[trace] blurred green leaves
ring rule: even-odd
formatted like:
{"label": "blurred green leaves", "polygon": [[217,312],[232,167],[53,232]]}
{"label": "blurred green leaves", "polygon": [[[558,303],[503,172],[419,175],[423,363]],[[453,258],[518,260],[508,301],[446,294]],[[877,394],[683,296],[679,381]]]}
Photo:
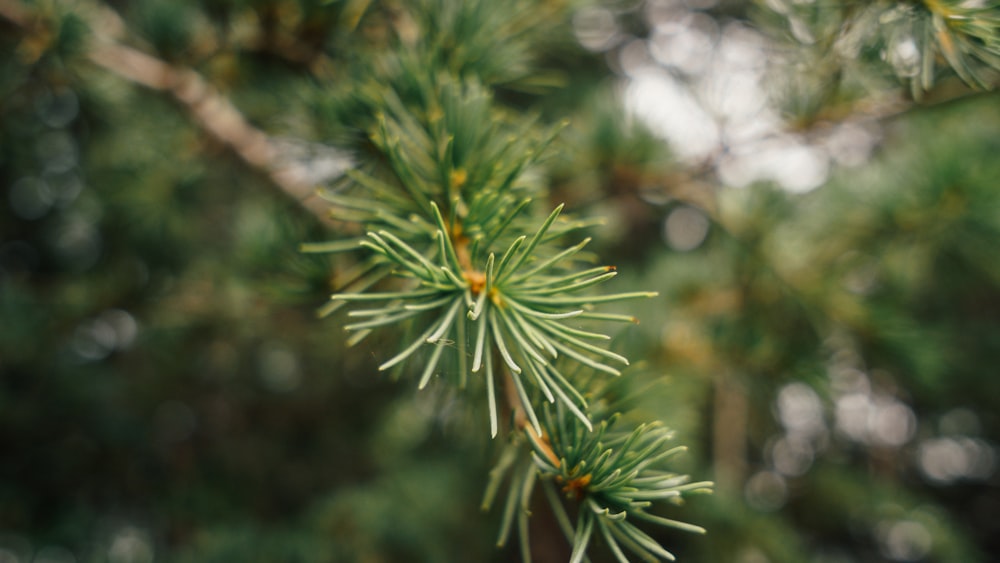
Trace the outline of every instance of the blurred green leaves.
{"label": "blurred green leaves", "polygon": [[974,87],[988,89],[995,87],[1000,65],[1000,49],[996,31],[1000,23],[1000,4],[994,1],[966,2],[959,0],[931,0],[916,2],[885,0],[860,4],[828,0],[800,3],[778,1],[765,3],[767,11],[785,19],[786,33],[804,46],[803,52],[814,51],[817,59],[831,72],[841,76],[868,71],[865,65],[854,64],[858,57],[871,62],[877,60],[886,65],[901,79],[910,83],[913,98],[919,99],[934,86],[943,66],[947,67],[966,83]]}
{"label": "blurred green leaves", "polygon": [[[767,2],[772,17],[755,21],[773,36],[791,40],[768,52],[768,65],[793,72],[769,85],[787,93],[787,108],[809,108],[811,119],[788,124],[820,146],[826,129],[859,122],[876,148],[874,160],[831,169],[833,181],[807,194],[791,194],[764,181],[731,190],[708,168],[671,161],[661,141],[623,112],[614,93],[634,69],[646,32],[668,33],[681,20],[716,37],[752,24],[734,3],[588,3],[590,23],[611,21],[618,36],[606,51],[585,53],[571,39],[577,3],[297,1],[151,2],[119,7],[123,27],[96,25],[92,2],[24,2],[30,26],[0,4],[0,552],[23,560],[508,560],[518,548],[493,549],[498,530],[502,539],[540,560],[664,557],[664,549],[684,561],[985,561],[996,550],[997,115],[995,94],[970,95],[964,83],[988,87],[996,81],[996,2]],[[277,152],[323,186],[331,223],[312,219],[209,134],[166,93],[148,92],[86,57],[95,38],[125,30],[118,40],[137,50],[195,71],[268,134],[317,151]],[[663,231],[680,207],[700,214],[711,225],[701,243],[681,249]],[[676,508],[689,475],[717,474],[720,492]],[[313,307],[334,292],[348,314],[317,323]],[[343,177],[317,156],[334,152],[357,166]],[[900,102],[899,78],[938,107]],[[378,376],[412,372],[420,394]],[[496,510],[482,515],[474,504],[485,483]],[[606,322],[643,321],[616,338]],[[691,446],[687,456],[660,425],[661,419]],[[490,446],[501,446],[492,479],[486,479]],[[365,340],[345,349],[342,324],[351,327],[347,340]],[[609,227],[584,233],[601,216]],[[623,406],[608,395],[640,397]]]}

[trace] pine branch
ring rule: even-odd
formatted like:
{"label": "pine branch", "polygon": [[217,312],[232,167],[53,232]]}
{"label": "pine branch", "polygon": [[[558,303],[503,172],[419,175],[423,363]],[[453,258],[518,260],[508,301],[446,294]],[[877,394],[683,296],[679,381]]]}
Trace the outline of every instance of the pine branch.
{"label": "pine branch", "polygon": [[[400,348],[383,356],[378,370],[399,373],[416,362],[420,390],[444,374],[462,389],[468,379],[483,378],[491,437],[500,436],[500,399],[510,413],[513,432],[501,436],[518,449],[500,535],[502,543],[516,520],[523,558],[528,559],[529,508],[536,482],[556,483],[581,515],[574,528],[560,500],[552,504],[573,551],[573,561],[581,561],[594,534],[602,533],[616,554],[628,549],[644,558],[672,558],[669,552],[634,525],[635,521],[700,530],[644,512],[652,501],[675,497],[691,488],[671,475],[646,468],[680,450],[663,448],[669,435],[654,425],[641,425],[628,435],[608,432],[612,421],[588,402],[597,380],[619,376],[630,361],[607,345],[612,338],[579,322],[636,322],[630,315],[599,311],[603,305],[656,296],[655,292],[594,292],[619,274],[616,267],[596,265],[584,251],[590,239],[564,244],[567,235],[589,226],[589,222],[566,216],[561,205],[548,209],[543,155],[564,124],[543,125],[535,118],[507,110],[494,101],[494,84],[530,83],[531,68],[527,60],[534,25],[526,2],[499,11],[491,0],[455,4],[447,0],[427,0],[416,7],[417,35],[402,42],[401,52],[388,54],[387,72],[355,91],[357,105],[368,112],[370,150],[379,156],[346,174],[344,179],[314,200],[310,187],[285,164],[274,140],[250,124],[232,103],[194,70],[164,61],[126,43],[135,43],[118,15],[102,5],[87,5],[76,14],[92,31],[81,58],[123,79],[168,95],[186,110],[195,124],[316,215],[354,222],[366,236],[341,241],[303,245],[310,252],[357,252],[365,257],[344,291],[334,294],[324,314],[351,303],[348,344],[356,344],[376,330],[404,330]],[[0,0],[0,13],[31,35],[46,25],[13,0]]]}
{"label": "pine branch", "polygon": [[[656,296],[651,292],[606,293],[592,291],[619,275],[615,267],[582,263],[589,238],[566,246],[564,236],[587,226],[589,222],[567,217],[560,204],[545,215],[531,212],[546,201],[544,151],[561,127],[546,127],[507,111],[492,100],[494,77],[473,73],[494,68],[488,38],[477,32],[487,25],[505,27],[487,3],[473,2],[460,8],[442,0],[426,0],[413,18],[436,30],[428,36],[421,27],[405,40],[406,52],[386,55],[390,63],[368,70],[372,81],[355,91],[355,103],[369,114],[369,139],[381,158],[348,174],[348,180],[323,193],[337,218],[357,223],[367,236],[354,247],[378,266],[371,283],[357,291],[334,293],[324,314],[349,303],[353,345],[375,330],[406,330],[399,349],[386,355],[379,369],[399,373],[410,364],[420,364],[417,388],[425,388],[436,376],[464,388],[467,379],[483,381],[491,437],[500,437],[500,411],[509,412],[511,432],[502,436],[510,445],[492,476],[483,505],[489,506],[507,475],[511,476],[498,543],[503,544],[516,524],[523,559],[530,560],[528,543],[530,503],[536,482],[558,482],[583,515],[574,529],[559,498],[551,504],[578,561],[582,559],[595,528],[616,538],[612,549],[632,551],[644,558],[673,556],[634,524],[638,521],[685,528],[680,524],[644,512],[651,501],[679,495],[686,487],[643,469],[678,449],[662,450],[667,433],[641,425],[630,442],[615,435],[606,444],[626,443],[615,458],[575,458],[581,451],[600,456],[609,421],[588,402],[600,379],[619,376],[629,360],[606,346],[610,336],[579,326],[580,321],[636,322],[632,316],[594,310],[604,304]],[[439,38],[455,35],[454,45],[480,45],[483,55],[470,62],[459,50],[442,49]],[[310,243],[309,249],[349,252],[351,243]],[[576,475],[582,464],[594,464],[595,474]],[[450,19],[457,29],[438,29],[440,19]],[[596,484],[614,494],[587,487],[592,477]],[[641,443],[641,449],[631,451],[631,441]]]}

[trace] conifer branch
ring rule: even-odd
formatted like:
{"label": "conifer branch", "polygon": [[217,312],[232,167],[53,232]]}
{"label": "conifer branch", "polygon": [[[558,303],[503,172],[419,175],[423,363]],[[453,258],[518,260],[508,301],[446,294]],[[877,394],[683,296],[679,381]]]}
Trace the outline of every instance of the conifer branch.
{"label": "conifer branch", "polygon": [[[617,417],[591,407],[589,396],[600,389],[599,379],[618,376],[630,360],[609,348],[610,337],[578,322],[635,322],[631,315],[594,311],[605,304],[655,297],[656,292],[594,292],[619,274],[614,266],[595,266],[583,251],[590,238],[566,245],[562,240],[590,225],[565,214],[562,203],[549,208],[541,158],[564,124],[547,126],[505,110],[493,100],[492,84],[526,78],[530,65],[507,74],[508,60],[490,59],[492,49],[511,39],[522,41],[533,24],[515,9],[505,25],[491,0],[453,4],[448,0],[426,0],[415,7],[431,29],[480,54],[472,59],[440,42],[438,37],[415,36],[406,52],[397,54],[398,75],[376,76],[355,94],[369,115],[369,143],[381,154],[375,163],[362,163],[317,199],[306,194],[313,189],[287,168],[273,139],[250,124],[233,104],[193,69],[166,62],[133,46],[126,27],[113,11],[98,4],[81,15],[91,31],[82,58],[127,81],[169,95],[187,111],[196,125],[316,215],[354,222],[366,236],[328,243],[306,243],[308,252],[357,252],[365,257],[345,291],[333,294],[324,314],[349,303],[348,344],[357,344],[374,331],[406,329],[399,348],[382,356],[378,370],[400,373],[416,364],[418,390],[440,377],[464,389],[467,378],[484,376],[491,437],[499,436],[498,377],[514,431],[501,437],[516,447],[516,460],[490,475],[495,481],[512,472],[500,535],[503,544],[516,520],[522,556],[529,561],[529,509],[536,483],[561,488],[564,499],[546,493],[573,549],[572,561],[581,561],[598,531],[616,553],[629,550],[644,558],[672,558],[669,552],[636,526],[636,522],[701,530],[644,512],[651,503],[710,485],[685,486],[684,479],[651,467],[679,450],[665,447],[670,435],[655,425],[640,425],[628,434],[609,431]],[[22,6],[11,0],[0,0],[0,13],[20,27],[32,25]],[[575,503],[578,519],[574,527],[562,503]],[[452,19],[436,20],[448,10]],[[491,498],[499,487],[490,483]],[[440,23],[456,29],[436,29]]]}

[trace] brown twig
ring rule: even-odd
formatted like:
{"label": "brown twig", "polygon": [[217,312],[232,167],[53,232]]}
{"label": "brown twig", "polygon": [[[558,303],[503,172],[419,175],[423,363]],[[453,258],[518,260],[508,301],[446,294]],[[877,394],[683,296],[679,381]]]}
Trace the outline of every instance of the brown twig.
{"label": "brown twig", "polygon": [[504,373],[504,391],[507,404],[510,409],[514,427],[519,430],[524,431],[530,440],[539,447],[554,466],[559,467],[561,463],[551,446],[548,437],[537,433],[525,414],[525,408],[522,402],[512,375],[508,369]]}
{"label": "brown twig", "polygon": [[[128,35],[126,26],[115,12],[105,6],[93,5],[81,13],[91,30],[91,40],[86,47],[85,57],[96,65],[126,80],[169,95],[188,111],[195,124],[211,137],[230,149],[251,168],[262,172],[280,189],[321,220],[328,221],[327,207],[316,194],[314,187],[296,166],[282,158],[273,139],[252,125],[230,101],[196,72],[188,68],[170,64],[153,56],[121,43]],[[0,17],[30,33],[38,33],[40,25],[18,0],[0,0]]]}
{"label": "brown twig", "polygon": [[29,18],[27,12],[19,3],[7,0],[0,0],[0,16],[18,27],[24,28],[29,26]]}

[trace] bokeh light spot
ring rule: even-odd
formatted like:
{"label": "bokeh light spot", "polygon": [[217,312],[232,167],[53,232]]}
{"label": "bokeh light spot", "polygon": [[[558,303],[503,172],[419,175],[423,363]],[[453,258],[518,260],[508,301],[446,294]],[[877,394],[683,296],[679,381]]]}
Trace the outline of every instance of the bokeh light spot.
{"label": "bokeh light spot", "polygon": [[613,46],[619,37],[619,29],[613,13],[609,9],[598,7],[587,7],[577,12],[574,16],[572,22],[575,35],[582,46],[591,51],[603,51]]}
{"label": "bokeh light spot", "polygon": [[814,450],[811,444],[807,441],[794,436],[786,436],[779,439],[772,444],[769,453],[775,470],[787,477],[795,477],[803,475],[808,471],[814,461]]}
{"label": "bokeh light spot", "polygon": [[111,539],[107,554],[109,563],[151,563],[154,559],[154,548],[147,532],[133,526],[125,526],[114,533]]}
{"label": "bokeh light spot", "polygon": [[811,437],[822,435],[826,432],[826,425],[823,415],[823,406],[817,393],[807,385],[802,383],[792,383],[785,386],[779,391],[777,399],[777,408],[780,421],[787,431]]}
{"label": "bokeh light spot", "polygon": [[932,537],[924,525],[912,520],[900,520],[898,521],[881,523],[878,527],[877,534],[879,541],[880,550],[885,557],[897,561],[916,561],[924,558],[930,551],[932,547]]}
{"label": "bokeh light spot", "polygon": [[710,224],[708,219],[703,212],[691,206],[682,205],[673,209],[668,215],[664,222],[663,233],[664,238],[668,245],[675,250],[682,252],[693,250],[700,246],[706,238],[709,230]]}
{"label": "bokeh light spot", "polygon": [[48,213],[52,206],[54,198],[48,185],[43,181],[34,177],[25,177],[15,182],[11,187],[8,193],[8,200],[14,213],[23,219],[28,220],[40,219]]}
{"label": "bokeh light spot", "polygon": [[62,130],[53,131],[41,136],[36,142],[35,148],[37,157],[44,163],[46,173],[59,173],[66,172],[75,167],[78,161],[78,150],[76,142],[70,134]]}
{"label": "bokeh light spot", "polygon": [[266,388],[273,392],[282,393],[293,391],[299,387],[302,379],[299,363],[293,352],[283,345],[275,343],[270,343],[260,350],[258,360],[259,374],[262,382]]}
{"label": "bokeh light spot", "polygon": [[745,485],[744,493],[747,503],[753,508],[762,512],[770,512],[780,509],[788,499],[788,489],[784,478],[779,474],[772,471],[761,471],[752,476]]}
{"label": "bokeh light spot", "polygon": [[36,110],[41,121],[51,128],[58,129],[69,125],[77,116],[79,112],[79,101],[74,91],[67,88],[62,89],[45,91],[38,96],[35,103]]}
{"label": "bokeh light spot", "polygon": [[894,400],[882,405],[876,405],[876,409],[871,415],[869,423],[872,436],[875,442],[879,444],[894,447],[899,447],[910,441],[916,430],[917,422],[915,413],[908,406]]}
{"label": "bokeh light spot", "polygon": [[990,478],[995,471],[997,456],[995,449],[985,441],[964,437],[955,438],[949,437],[927,439],[920,443],[917,455],[920,470],[928,480],[940,484],[949,484],[960,479],[986,480]]}

